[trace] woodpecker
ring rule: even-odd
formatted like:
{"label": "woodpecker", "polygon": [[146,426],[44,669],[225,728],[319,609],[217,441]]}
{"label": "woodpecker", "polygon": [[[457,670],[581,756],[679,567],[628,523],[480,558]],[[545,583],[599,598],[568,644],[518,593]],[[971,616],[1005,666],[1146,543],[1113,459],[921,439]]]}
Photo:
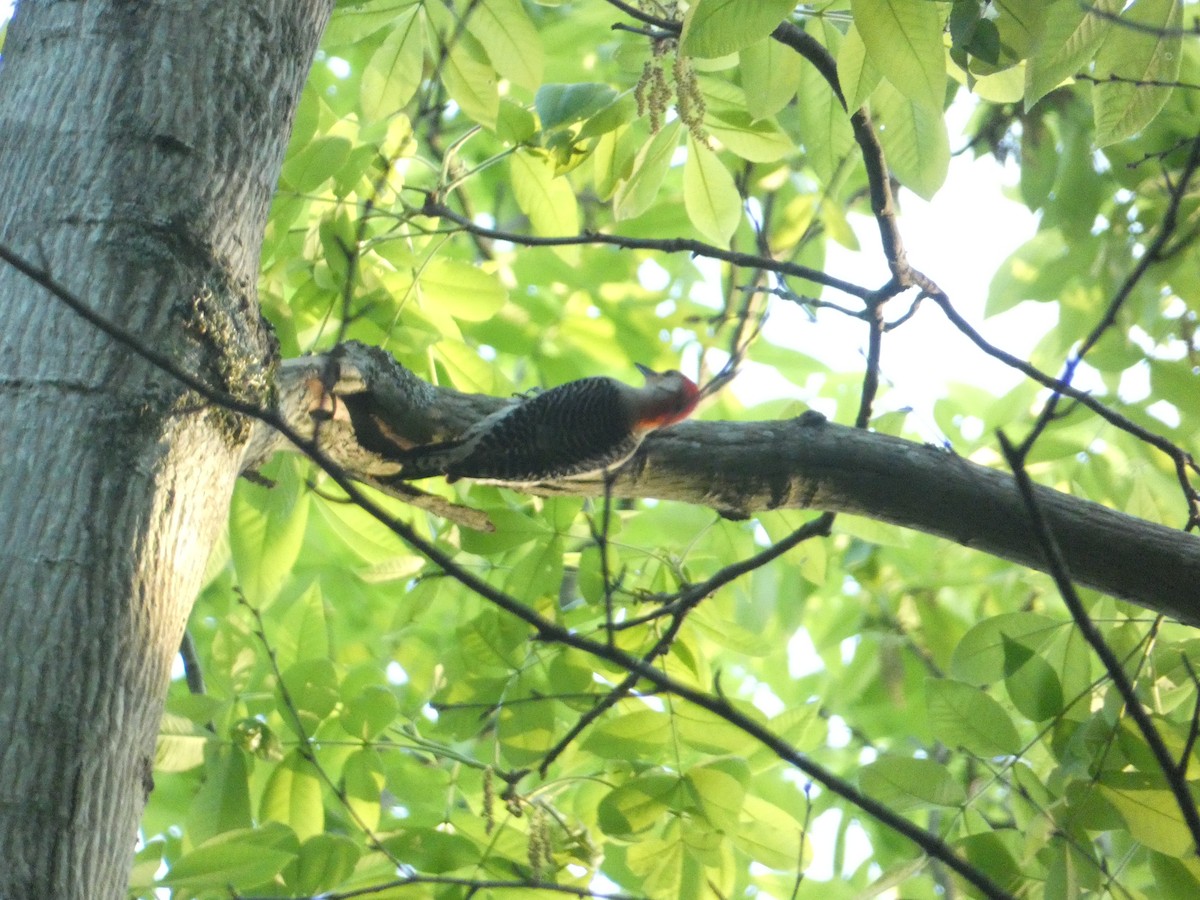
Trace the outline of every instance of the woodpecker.
{"label": "woodpecker", "polygon": [[591,377],[573,381],[526,398],[519,399],[479,421],[455,440],[412,448],[401,457],[403,468],[396,480],[411,480],[444,474],[450,483],[465,477],[491,483],[527,485],[567,478],[579,478],[613,471],[632,457],[650,431],[681,421],[694,410],[700,397],[696,384],[676,370],[659,373],[638,364],[646,384],[638,388],[607,377]]}

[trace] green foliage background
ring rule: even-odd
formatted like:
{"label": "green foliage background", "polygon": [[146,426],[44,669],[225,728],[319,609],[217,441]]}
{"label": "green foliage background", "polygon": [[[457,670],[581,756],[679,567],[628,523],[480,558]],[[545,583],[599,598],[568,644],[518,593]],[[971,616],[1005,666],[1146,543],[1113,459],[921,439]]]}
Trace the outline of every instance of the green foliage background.
{"label": "green foliage background", "polygon": [[[879,258],[875,240],[861,247],[846,214],[871,212],[861,147],[825,73],[769,34],[786,18],[829,53],[849,107],[868,106],[894,178],[921,197],[937,195],[953,149],[1019,162],[1017,201],[1039,214],[1040,229],[986,284],[989,316],[1029,301],[1054,305],[1058,319],[1025,362],[1053,376],[1119,295],[1116,318],[1085,358],[1101,400],[1138,425],[1186,449],[1200,426],[1194,334],[1200,295],[1198,190],[1188,187],[1167,252],[1121,293],[1171,205],[1200,123],[1200,49],[1180,28],[1197,4],[1140,0],[1120,17],[1148,27],[1135,31],[1069,0],[781,2],[639,3],[638,10],[682,27],[682,39],[601,0],[363,0],[339,2],[302,102],[263,249],[261,299],[288,357],[352,338],[383,346],[425,379],[496,395],[600,373],[634,379],[632,363],[718,368],[732,347],[786,379],[792,395],[758,404],[729,389],[703,409],[703,418],[770,419],[798,414],[815,397],[843,423],[860,412],[867,323],[838,373],[755,334],[764,311],[800,302],[820,325],[864,309],[863,297],[720,255],[724,250],[823,270],[830,242]],[[349,503],[307,463],[279,458],[265,472],[275,486],[239,485],[228,534],[190,624],[205,692],[174,682],[133,882],[137,897],[305,896],[370,888],[369,897],[533,896],[532,883],[637,897],[855,897],[888,888],[911,900],[974,888],[725,718],[641,685],[536,769],[626,671],[550,640],[463,588]],[[654,666],[766,727],[793,749],[930,832],[1015,897],[1200,897],[1200,861],[1162,773],[1047,578],[924,535],[840,516],[829,539],[813,540],[721,589],[688,615]],[[612,509],[603,560],[601,504],[441,483],[430,487],[490,513],[498,531],[482,535],[384,499],[465,567],[553,622],[603,640],[607,606],[631,626],[612,633],[617,647],[643,655],[673,623],[655,613],[666,599],[790,533],[809,516],[777,512],[734,523],[707,509],[650,501]],[[1172,461],[1159,450],[1073,405],[1036,442],[1030,468],[1039,482],[1166,524],[1182,525],[1188,510]],[[1194,770],[1197,644],[1190,631],[1096,594],[1086,601],[1173,752]],[[1034,424],[1046,391],[1027,377],[1004,396],[948,380],[933,415],[955,453],[998,465],[995,428],[1021,436]],[[967,133],[948,134],[944,112],[951,102],[978,102]],[[902,327],[915,330],[944,314],[928,302]],[[442,204],[481,228],[473,235],[429,204]],[[613,239],[540,245],[536,239],[594,234]],[[817,847],[830,882],[803,874]],[[933,280],[950,259],[913,260]],[[885,319],[900,319],[913,291],[886,306]],[[687,238],[683,253],[637,241]],[[901,416],[874,424],[913,437]],[[987,243],[989,222],[961,223]]]}

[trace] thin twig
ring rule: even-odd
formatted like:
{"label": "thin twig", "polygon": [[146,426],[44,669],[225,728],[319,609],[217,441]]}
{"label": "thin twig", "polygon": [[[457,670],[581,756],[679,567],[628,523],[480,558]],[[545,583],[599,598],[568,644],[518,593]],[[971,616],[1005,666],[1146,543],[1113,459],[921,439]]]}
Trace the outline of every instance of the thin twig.
{"label": "thin twig", "polygon": [[446,219],[457,224],[462,231],[522,246],[569,246],[598,244],[615,246],[627,249],[644,249],[667,253],[689,253],[694,256],[710,258],[749,268],[758,268],[808,280],[863,299],[871,294],[870,289],[830,276],[819,270],[791,262],[771,259],[752,254],[730,251],[691,238],[649,239],[594,232],[562,236],[546,237],[508,231],[482,226],[449,208],[432,193],[427,193],[425,202],[418,212],[428,217]]}
{"label": "thin twig", "polygon": [[1023,499],[1032,531],[1043,548],[1048,570],[1077,628],[1096,654],[1123,699],[1125,706],[1150,749],[1172,794],[1192,837],[1193,849],[1200,847],[1200,814],[1187,782],[1138,696],[1122,665],[1092,620],[1075,588],[1058,544],[1044,517],[1025,464],[1027,449],[1023,451],[1011,442],[1002,431],[997,431],[997,437]]}

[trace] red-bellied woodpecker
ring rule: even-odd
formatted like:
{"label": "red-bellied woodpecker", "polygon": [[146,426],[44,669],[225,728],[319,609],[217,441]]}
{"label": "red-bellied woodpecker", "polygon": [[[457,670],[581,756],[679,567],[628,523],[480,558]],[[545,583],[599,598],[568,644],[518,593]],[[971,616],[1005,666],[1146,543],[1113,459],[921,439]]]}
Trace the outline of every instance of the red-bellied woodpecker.
{"label": "red-bellied woodpecker", "polygon": [[507,405],[476,423],[456,440],[416,447],[401,456],[403,468],[397,478],[405,481],[444,474],[449,482],[464,478],[507,484],[529,484],[612,472],[634,455],[648,432],[685,419],[700,400],[697,385],[675,370],[659,373],[638,364],[646,382],[640,389],[607,377],[592,377],[570,382]]}

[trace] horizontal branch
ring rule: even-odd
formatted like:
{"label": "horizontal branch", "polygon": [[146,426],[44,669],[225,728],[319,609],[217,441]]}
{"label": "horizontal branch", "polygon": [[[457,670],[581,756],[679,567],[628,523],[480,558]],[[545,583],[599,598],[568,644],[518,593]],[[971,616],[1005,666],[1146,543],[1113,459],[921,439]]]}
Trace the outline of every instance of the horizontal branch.
{"label": "horizontal branch", "polygon": [[[1047,563],[1011,474],[990,469],[939,449],[828,422],[813,411],[792,420],[750,422],[688,422],[654,433],[612,484],[613,497],[651,497],[707,506],[738,519],[768,510],[807,509],[850,513],[931,534],[1039,571],[1048,571]],[[312,397],[312,391],[296,391],[296,381],[322,376],[336,401],[318,441],[355,476],[372,479],[397,471],[380,448],[395,440],[417,443],[450,436],[507,400],[431,387],[378,349],[348,342],[328,356],[289,361],[282,369],[281,397]],[[1075,582],[1193,625],[1200,625],[1200,538],[1040,486],[1036,497]],[[543,495],[602,495],[603,483],[598,480],[549,483],[530,492]],[[311,408],[281,411],[301,432],[313,430],[297,420],[310,414]]]}

